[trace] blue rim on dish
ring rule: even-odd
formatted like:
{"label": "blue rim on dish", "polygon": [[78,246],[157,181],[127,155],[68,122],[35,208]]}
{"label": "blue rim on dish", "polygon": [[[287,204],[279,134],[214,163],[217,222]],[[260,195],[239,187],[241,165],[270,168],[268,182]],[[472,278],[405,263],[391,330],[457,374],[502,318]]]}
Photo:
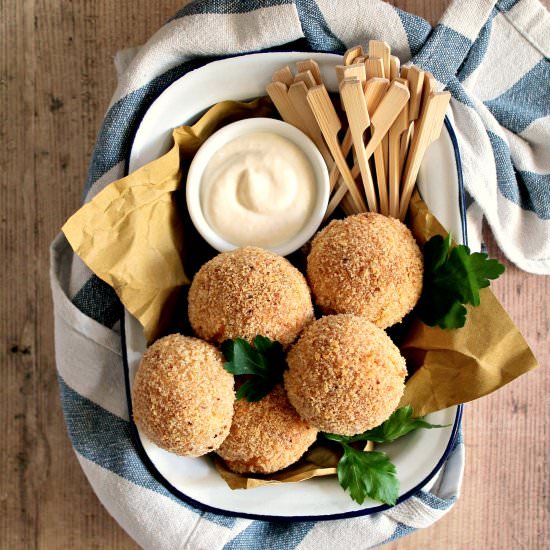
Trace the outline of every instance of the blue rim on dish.
{"label": "blue rim on dish", "polygon": [[[141,442],[136,425],[133,420],[128,360],[127,355],[124,315],[121,315],[121,343],[126,395],[129,418],[131,439],[136,451],[142,462],[152,476],[172,494],[186,503],[202,510],[216,514],[255,520],[285,522],[323,521],[341,519],[370,515],[390,509],[391,505],[382,505],[366,509],[336,514],[297,516],[278,516],[255,514],[226,510],[208,505],[198,501],[181,492],[165,479],[152,462],[146,452]],[[458,405],[455,419],[447,447],[432,472],[413,488],[402,495],[396,500],[396,505],[408,499],[424,487],[439,471],[455,446],[461,424],[463,405]],[[467,245],[467,232],[464,190],[461,160],[457,139],[447,115],[444,122],[453,146],[458,180],[458,197],[463,243]]]}

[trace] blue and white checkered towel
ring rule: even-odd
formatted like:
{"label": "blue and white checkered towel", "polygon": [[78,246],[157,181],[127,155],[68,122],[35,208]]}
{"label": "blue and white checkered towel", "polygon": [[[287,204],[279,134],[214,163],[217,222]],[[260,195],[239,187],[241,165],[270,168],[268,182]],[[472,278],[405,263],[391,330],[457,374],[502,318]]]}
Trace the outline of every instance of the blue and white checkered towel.
{"label": "blue and white checkered towel", "polygon": [[[170,84],[190,70],[218,56],[273,49],[287,49],[343,52],[347,47],[373,39],[386,40],[403,63],[410,60],[430,72],[452,92],[453,123],[457,134],[469,199],[468,216],[471,245],[480,246],[480,221],[485,216],[506,256],[521,268],[536,273],[550,273],[550,63],[550,16],[536,0],[455,0],[434,29],[426,21],[379,1],[337,0],[272,0],[238,1],[207,0],[186,5],[140,49],[118,55],[119,84],[98,137],[85,189],[85,201],[124,174],[131,137],[148,106]],[[102,503],[123,527],[142,547],[160,549],[278,548],[282,549],[365,548],[379,545],[437,521],[457,501],[464,461],[464,447],[460,440],[430,492],[422,491],[393,509],[371,516],[336,521],[283,524],[220,516],[198,510],[175,498],[151,476],[133,448],[128,422],[118,326],[121,308],[111,288],[94,276],[73,253],[61,235],[52,244],[52,286],[55,308],[55,340],[62,403],[70,438],[83,469]]]}

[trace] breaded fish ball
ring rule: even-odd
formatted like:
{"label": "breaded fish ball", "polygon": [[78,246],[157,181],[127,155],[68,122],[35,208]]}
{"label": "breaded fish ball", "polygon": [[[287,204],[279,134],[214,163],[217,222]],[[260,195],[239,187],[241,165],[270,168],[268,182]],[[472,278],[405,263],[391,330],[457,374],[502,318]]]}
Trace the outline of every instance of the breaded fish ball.
{"label": "breaded fish ball", "polygon": [[380,328],[386,328],[399,322],[414,307],[421,295],[423,274],[423,256],[409,229],[397,219],[374,213],[367,213],[347,217],[342,220],[334,220],[315,236],[307,262],[307,276],[316,304],[326,313],[350,313],[363,315]]}
{"label": "breaded fish ball", "polygon": [[405,361],[400,352],[383,330],[378,328],[364,317],[348,314],[324,317],[307,327],[300,338],[287,355],[288,368],[284,376],[288,399],[303,419],[321,431],[343,435],[354,435],[376,427],[388,418],[397,406],[403,393],[406,370]]}
{"label": "breaded fish ball", "polygon": [[216,453],[223,458],[230,469],[239,473],[272,473],[291,465],[299,459],[316,439],[317,430],[302,420],[289,402],[282,385],[278,385],[260,401],[254,402],[239,400],[235,402],[235,412],[229,435]]}
{"label": "breaded fish ball", "polygon": [[212,345],[198,339],[175,334],[160,339],[147,349],[136,374],[132,391],[133,417],[140,430],[159,447],[179,455],[190,456],[201,456],[218,448],[229,433],[235,397],[233,376],[223,369],[224,360],[220,351]]}
{"label": "breaded fish ball", "polygon": [[242,338],[251,342],[256,335],[266,336],[286,346],[294,341],[305,325],[314,319],[310,291],[304,276],[283,257],[259,248],[247,247],[220,254],[202,266],[193,279],[188,296],[188,310],[191,326],[198,336],[212,342],[220,343],[227,339]]}

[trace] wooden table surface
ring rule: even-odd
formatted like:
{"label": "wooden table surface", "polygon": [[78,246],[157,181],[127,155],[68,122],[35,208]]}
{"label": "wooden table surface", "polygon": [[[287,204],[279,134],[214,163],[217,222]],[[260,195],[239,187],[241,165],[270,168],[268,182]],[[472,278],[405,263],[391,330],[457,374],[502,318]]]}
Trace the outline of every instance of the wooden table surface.
{"label": "wooden table surface", "polygon": [[[49,0],[5,0],[0,3],[0,101],[2,117],[0,163],[1,250],[3,267],[1,272],[0,355],[2,368],[0,433],[2,453],[0,468],[0,549],[136,548],[135,544],[102,507],[87,482],[70,447],[60,409],[54,359],[52,311],[48,277],[48,245],[65,219],[78,207],[87,166],[100,122],[116,83],[112,57],[118,49],[142,43],[183,4],[182,0],[76,0],[64,2]],[[542,548],[550,543],[549,461],[550,390],[549,361],[549,313],[550,278],[526,274],[507,263],[507,273],[493,288],[533,348],[542,367],[498,392],[465,407],[464,425],[467,461],[461,499],[451,512],[431,528],[388,545],[387,549],[487,549]],[[402,0],[394,3],[435,23],[447,2]],[[502,259],[489,233],[490,252]]]}

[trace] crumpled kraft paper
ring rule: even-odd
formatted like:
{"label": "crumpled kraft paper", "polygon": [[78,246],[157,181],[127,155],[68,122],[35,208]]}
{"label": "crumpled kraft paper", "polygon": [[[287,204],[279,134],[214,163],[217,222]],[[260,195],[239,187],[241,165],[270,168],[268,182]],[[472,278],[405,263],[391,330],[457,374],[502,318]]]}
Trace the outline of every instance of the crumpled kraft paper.
{"label": "crumpled kraft paper", "polygon": [[185,174],[185,159],[190,159],[206,139],[221,126],[248,117],[273,116],[273,106],[268,98],[260,98],[250,102],[224,101],[212,107],[193,125],[176,128],[173,132],[174,145],[168,153],[125,177],[109,185],[80,209],[63,225],[62,230],[74,251],[97,276],[113,287],[124,306],[143,326],[148,343],[163,333],[181,304],[182,289],[190,282],[184,270],[183,256],[185,235],[181,208]]}
{"label": "crumpled kraft paper", "polygon": [[337,465],[341,455],[334,449],[322,446],[312,446],[299,461],[287,468],[279,472],[272,474],[260,476],[234,473],[228,468],[222,459],[217,456],[214,459],[214,464],[218,472],[231,489],[251,489],[266,485],[284,483],[290,483],[304,481],[312,478],[337,474]]}
{"label": "crumpled kraft paper", "polygon": [[[408,380],[400,406],[411,405],[417,417],[455,405],[468,402],[493,392],[519,376],[537,367],[537,362],[527,343],[513,322],[489,288],[480,290],[481,305],[477,307],[467,306],[468,312],[465,326],[460,329],[449,330],[427,326],[418,319],[414,319],[400,348],[407,361],[407,368],[412,375]],[[416,192],[411,201],[408,225],[421,246],[434,235],[447,233]]]}

